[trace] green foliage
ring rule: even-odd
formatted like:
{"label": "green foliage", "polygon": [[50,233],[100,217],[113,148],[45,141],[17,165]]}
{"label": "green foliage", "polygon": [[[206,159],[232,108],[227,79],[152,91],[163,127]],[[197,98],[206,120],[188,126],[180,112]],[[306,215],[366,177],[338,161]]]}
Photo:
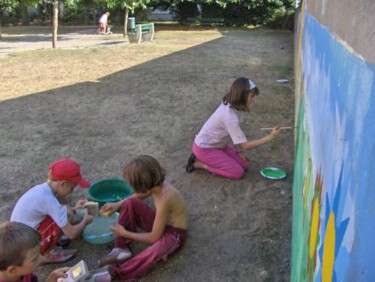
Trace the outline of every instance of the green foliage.
{"label": "green foliage", "polygon": [[10,14],[15,13],[18,6],[19,6],[19,2],[14,0],[0,0],[0,25],[3,20],[4,15],[6,14]]}
{"label": "green foliage", "polygon": [[[292,15],[294,11],[295,0],[64,0],[65,9],[64,12],[64,21],[68,23],[71,22],[86,22],[90,19],[96,22],[99,15],[108,10],[111,12],[110,20],[115,23],[122,24],[124,21],[124,9],[128,9],[131,16],[135,16],[140,20],[146,16],[143,10],[150,6],[163,10],[169,9],[176,15],[176,20],[182,23],[186,22],[186,18],[193,17],[218,18],[224,18],[225,26],[241,26],[265,24],[272,26],[289,28],[292,23]],[[38,17],[43,21],[49,20],[52,15],[52,6],[53,0],[22,0],[28,5],[32,5],[39,8],[40,15]],[[20,13],[16,13],[19,8],[21,0],[0,0],[0,18],[4,12],[13,13],[13,17],[19,17]],[[197,8],[199,3],[201,10]]]}
{"label": "green foliage", "polygon": [[10,12],[10,13],[15,11],[15,9],[19,6],[19,2],[14,0],[0,0],[0,13],[3,14],[5,12]]}
{"label": "green foliage", "polygon": [[294,11],[290,10],[289,11],[285,11],[281,9],[282,10],[277,11],[267,23],[267,26],[274,29],[286,29],[293,30],[294,26]]}
{"label": "green foliage", "polygon": [[[230,26],[241,26],[265,24],[273,20],[277,17],[282,17],[285,15],[289,15],[294,9],[295,0],[229,0],[225,1],[219,0],[202,0],[198,1],[190,0],[166,0],[162,1],[154,1],[150,4],[157,8],[167,10],[168,8],[175,13],[177,20],[182,23],[189,17],[224,18],[225,25]],[[202,10],[200,14],[197,5],[198,3]]]}
{"label": "green foliage", "polygon": [[64,7],[64,16],[63,21],[69,23],[80,23],[84,22],[84,11],[85,5],[83,5],[87,3],[80,3],[76,2],[76,3],[67,2]]}
{"label": "green foliage", "polygon": [[[19,3],[18,1],[10,0],[0,0],[0,25],[4,20],[4,16],[7,15],[8,17],[7,22],[13,22],[15,17],[16,18],[17,18],[16,15],[17,9],[19,5]],[[1,34],[0,36],[1,38]]]}
{"label": "green foliage", "polygon": [[135,9],[139,8],[146,9],[148,4],[152,1],[148,0],[136,0],[138,1],[130,0],[101,0],[100,3],[104,3],[106,4],[108,8],[116,8],[114,7],[119,6],[122,8],[126,8],[133,12],[134,12]]}
{"label": "green foliage", "polygon": [[199,14],[199,12],[196,4],[195,3],[187,2],[180,2],[170,9],[175,14],[177,22],[183,23],[187,21],[185,20],[189,17],[197,17]]}

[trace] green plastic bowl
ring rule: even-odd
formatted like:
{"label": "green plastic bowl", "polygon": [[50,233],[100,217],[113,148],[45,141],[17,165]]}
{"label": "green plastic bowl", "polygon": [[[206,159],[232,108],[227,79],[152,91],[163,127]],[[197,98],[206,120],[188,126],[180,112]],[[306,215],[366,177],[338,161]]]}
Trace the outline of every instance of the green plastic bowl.
{"label": "green plastic bowl", "polygon": [[87,191],[87,196],[90,201],[94,201],[99,203],[99,208],[108,202],[116,202],[126,198],[133,194],[133,191],[129,184],[125,180],[118,178],[114,178],[110,179],[106,179],[100,180],[92,184]]}
{"label": "green plastic bowl", "polygon": [[88,225],[85,228],[82,234],[82,236],[88,243],[95,244],[106,244],[112,242],[114,239],[113,233],[110,229],[110,225],[116,223],[119,215],[116,211],[116,213],[114,213],[110,216],[106,218],[99,216],[94,217],[93,221]]}

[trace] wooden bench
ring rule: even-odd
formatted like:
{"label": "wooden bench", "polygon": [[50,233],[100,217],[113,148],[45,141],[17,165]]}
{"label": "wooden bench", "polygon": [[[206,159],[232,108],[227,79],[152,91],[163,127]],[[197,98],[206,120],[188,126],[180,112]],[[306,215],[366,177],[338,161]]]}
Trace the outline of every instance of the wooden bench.
{"label": "wooden bench", "polygon": [[146,40],[153,41],[155,31],[154,30],[154,23],[145,23],[143,24],[136,24],[135,27],[134,31],[135,39],[136,42],[139,43],[143,40]]}
{"label": "wooden bench", "polygon": [[224,23],[224,18],[204,18],[194,17],[192,18],[187,18],[186,21],[188,23],[190,23],[204,25],[209,25],[213,26],[218,25],[223,25]]}

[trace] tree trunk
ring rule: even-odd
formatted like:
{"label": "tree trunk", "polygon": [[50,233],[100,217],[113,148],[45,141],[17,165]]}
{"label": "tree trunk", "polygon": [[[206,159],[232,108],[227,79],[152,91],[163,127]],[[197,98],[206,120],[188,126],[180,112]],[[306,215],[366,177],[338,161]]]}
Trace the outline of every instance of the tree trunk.
{"label": "tree trunk", "polygon": [[93,10],[93,20],[94,24],[98,25],[97,12],[95,7]]}
{"label": "tree trunk", "polygon": [[124,27],[123,34],[123,38],[124,36],[125,40],[128,40],[128,32],[127,34],[128,26],[128,19],[129,11],[127,7],[126,6],[125,11]]}
{"label": "tree trunk", "polygon": [[0,39],[2,39],[2,30],[1,30],[3,18],[3,13],[4,12],[0,11]]}
{"label": "tree trunk", "polygon": [[57,46],[57,39],[58,21],[58,14],[59,4],[59,0],[54,0],[53,5],[53,32],[52,47],[54,50]]}
{"label": "tree trunk", "polygon": [[88,3],[84,3],[84,17],[85,25],[88,25],[89,23],[89,14],[90,8]]}
{"label": "tree trunk", "polygon": [[21,0],[20,6],[21,10],[21,24],[24,26],[29,26],[30,24],[30,22],[27,8],[27,4],[25,0]]}

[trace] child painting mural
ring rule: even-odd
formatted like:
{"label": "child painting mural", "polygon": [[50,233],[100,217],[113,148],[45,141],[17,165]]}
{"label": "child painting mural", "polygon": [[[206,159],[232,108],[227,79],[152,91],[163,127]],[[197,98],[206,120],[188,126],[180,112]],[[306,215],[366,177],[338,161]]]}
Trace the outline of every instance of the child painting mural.
{"label": "child painting mural", "polygon": [[[216,110],[205,123],[195,138],[192,148],[192,153],[189,158],[186,167],[186,171],[190,173],[197,169],[203,169],[207,170],[213,174],[232,179],[240,179],[249,167],[249,162],[244,152],[261,146],[275,139],[280,133],[280,127],[274,127],[269,134],[261,138],[254,140],[248,140],[240,125],[243,119],[243,114],[249,111],[256,98],[259,94],[259,90],[253,81],[245,77],[240,77],[234,81],[228,93],[222,98],[222,102]],[[227,138],[230,137],[233,144],[228,144]]]}

